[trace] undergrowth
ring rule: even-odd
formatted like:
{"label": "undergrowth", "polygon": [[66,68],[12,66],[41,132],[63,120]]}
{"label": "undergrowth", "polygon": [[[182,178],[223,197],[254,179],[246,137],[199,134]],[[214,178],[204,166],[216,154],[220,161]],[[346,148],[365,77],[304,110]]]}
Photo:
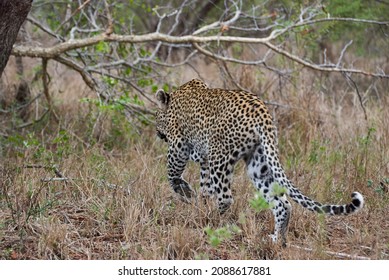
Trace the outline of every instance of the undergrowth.
{"label": "undergrowth", "polygon": [[[340,115],[329,99],[312,98],[310,94],[296,91],[292,94],[279,99],[289,107],[270,107],[275,116],[278,130],[280,157],[289,179],[307,195],[321,202],[349,203],[351,192],[358,191],[364,195],[366,205],[360,213],[345,217],[326,217],[309,212],[294,203],[286,248],[271,243],[269,236],[274,224],[271,212],[256,193],[245,173],[244,164],[239,163],[236,169],[232,188],[235,202],[227,214],[219,215],[212,200],[206,203],[198,197],[194,203],[186,204],[177,199],[171,191],[166,178],[166,144],[156,138],[152,122],[128,123],[120,108],[98,108],[95,103],[83,101],[69,109],[69,104],[59,100],[55,109],[62,117],[57,123],[50,115],[37,123],[22,129],[15,129],[8,137],[0,136],[0,259],[321,259],[356,258],[389,259],[389,223],[387,217],[389,201],[389,117],[386,111],[381,110],[382,102],[370,102],[367,107],[369,118],[366,122],[358,106],[348,107]],[[199,189],[199,166],[191,162],[184,174],[195,189]],[[79,114],[76,119],[69,117],[71,112]]]}

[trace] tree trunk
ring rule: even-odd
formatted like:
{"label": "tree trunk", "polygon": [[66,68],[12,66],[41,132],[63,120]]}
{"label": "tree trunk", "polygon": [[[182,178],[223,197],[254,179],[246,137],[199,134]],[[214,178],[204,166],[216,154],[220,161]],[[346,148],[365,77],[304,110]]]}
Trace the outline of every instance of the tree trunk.
{"label": "tree trunk", "polygon": [[34,0],[0,0],[0,78],[6,65],[14,43],[17,37],[20,28],[22,24],[25,20],[31,8],[32,2]]}

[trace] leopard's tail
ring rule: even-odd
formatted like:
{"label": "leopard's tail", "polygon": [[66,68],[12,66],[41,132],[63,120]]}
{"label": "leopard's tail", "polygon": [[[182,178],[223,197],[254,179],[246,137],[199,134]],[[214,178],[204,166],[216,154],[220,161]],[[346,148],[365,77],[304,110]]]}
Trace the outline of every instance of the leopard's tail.
{"label": "leopard's tail", "polygon": [[339,205],[327,204],[323,205],[320,203],[313,200],[301,193],[301,191],[292,185],[288,181],[287,192],[290,198],[302,206],[312,211],[324,214],[331,215],[346,215],[354,213],[358,211],[363,207],[364,203],[364,199],[362,195],[358,192],[353,192],[351,196],[351,203],[347,204]]}
{"label": "leopard's tail", "polygon": [[[326,204],[322,205],[321,203],[317,202],[306,196],[288,180],[278,158],[278,152],[276,147],[269,139],[265,133],[262,133],[262,146],[264,150],[264,156],[267,157],[266,155],[272,155],[272,161],[267,158],[268,163],[273,174],[274,180],[282,187],[286,188],[288,196],[293,200],[302,206],[312,211],[324,214],[333,215],[346,215],[357,212],[363,207],[364,203],[364,199],[362,195],[357,192],[353,192],[351,196],[351,203],[347,204],[340,205]],[[272,138],[275,138],[274,134]]]}

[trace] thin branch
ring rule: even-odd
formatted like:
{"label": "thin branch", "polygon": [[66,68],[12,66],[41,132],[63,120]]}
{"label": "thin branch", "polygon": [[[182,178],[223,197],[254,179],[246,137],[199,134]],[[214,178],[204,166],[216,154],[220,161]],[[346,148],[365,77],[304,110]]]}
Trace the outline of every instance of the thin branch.
{"label": "thin branch", "polygon": [[106,0],[104,0],[105,10],[106,10],[106,14],[108,21],[108,25],[106,29],[105,33],[108,35],[112,34],[114,30],[113,29],[113,21],[112,16],[109,9],[109,6]]}
{"label": "thin branch", "polygon": [[61,173],[56,165],[52,165],[48,166],[49,165],[32,164],[27,164],[22,167],[24,168],[31,168],[36,169],[34,168],[40,169],[40,168],[44,169],[51,170],[54,172],[57,177],[61,178],[65,178],[62,173]]}
{"label": "thin branch", "polygon": [[311,63],[281,48],[274,45],[269,42],[266,42],[265,45],[274,51],[300,64],[313,70],[325,72],[351,73],[363,75],[371,77],[384,78],[388,79],[389,78],[389,74],[381,73],[374,73],[362,70],[356,69],[343,68],[339,68],[335,66],[322,66],[314,64]]}
{"label": "thin branch", "polygon": [[272,33],[276,37],[278,37],[294,29],[302,26],[311,25],[324,22],[333,22],[337,21],[342,22],[346,22],[361,23],[377,25],[381,26],[389,26],[389,21],[381,21],[364,19],[348,18],[344,18],[338,17],[340,18],[327,17],[329,18],[311,19],[306,19],[290,25],[282,29],[274,29]]}
{"label": "thin branch", "polygon": [[198,52],[199,51],[195,50],[190,53],[190,54],[185,57],[185,59],[179,62],[175,63],[166,63],[155,60],[152,60],[149,62],[160,66],[172,68],[185,65],[189,63],[189,62]]}
{"label": "thin branch", "polygon": [[70,19],[71,19],[87,5],[91,0],[87,0],[81,5],[68,17],[59,25],[55,31],[56,34]]}
{"label": "thin branch", "polygon": [[0,109],[0,113],[8,114],[13,112],[16,111],[17,111],[29,106],[29,105],[42,96],[41,92],[40,94],[39,94],[24,104],[14,107],[11,107],[11,109],[7,110]]}
{"label": "thin branch", "polygon": [[233,83],[236,87],[243,91],[246,91],[248,92],[251,91],[245,88],[235,79],[233,74],[231,72],[226,62],[227,61],[221,60],[222,67],[223,67],[225,72],[227,73],[228,77]]}
{"label": "thin branch", "polygon": [[42,60],[42,77],[43,91],[47,101],[48,105],[48,109],[54,116],[58,123],[59,119],[58,117],[55,113],[52,106],[52,102],[51,97],[49,91],[48,82],[49,84],[49,77],[47,69],[48,59],[44,58]]}
{"label": "thin branch", "polygon": [[44,111],[44,112],[39,118],[27,123],[22,124],[16,127],[18,128],[18,129],[27,127],[31,125],[35,124],[41,121],[46,115],[50,110],[48,109]]}
{"label": "thin branch", "polygon": [[349,73],[343,73],[346,78],[347,81],[354,87],[360,103],[362,109],[364,114],[365,121],[369,120],[368,119],[366,109],[363,103],[362,97],[361,95],[358,87],[354,80],[352,79]]}
{"label": "thin branch", "polygon": [[[155,112],[142,106],[137,105],[135,104],[125,103],[119,100],[115,100],[116,103],[120,104],[125,107],[131,111],[135,111],[136,113],[143,114],[154,115],[155,113]],[[150,122],[152,122],[151,120]]]}
{"label": "thin branch", "polygon": [[47,101],[50,112],[52,109],[52,105],[51,96],[50,96],[48,87],[49,79],[47,70],[47,66],[48,60],[45,58],[43,58],[42,61],[42,77],[43,91]]}
{"label": "thin branch", "polygon": [[346,50],[353,42],[353,40],[350,40],[344,47],[341,52],[340,56],[336,65],[337,68],[339,68],[344,55]]}
{"label": "thin branch", "polygon": [[26,20],[30,22],[46,33],[53,37],[57,38],[58,41],[64,42],[65,40],[64,38],[53,31],[49,28],[45,26],[38,21],[34,18],[32,16],[28,16]]}
{"label": "thin branch", "polygon": [[84,68],[73,61],[69,59],[62,56],[57,56],[53,59],[61,63],[78,72],[82,77],[84,81],[90,89],[97,91],[98,91],[98,87],[96,82],[93,79],[84,69]]}
{"label": "thin branch", "polygon": [[[348,254],[344,253],[328,251],[324,251],[324,253],[343,259],[346,258],[360,260],[370,260],[370,258],[361,256]],[[296,245],[291,244],[288,246],[292,247],[306,251],[311,252],[315,251],[314,250],[310,248],[303,247]]]}
{"label": "thin branch", "polygon": [[247,65],[258,65],[263,64],[266,62],[264,60],[252,61],[247,61],[224,56],[218,55],[212,52],[205,49],[198,44],[197,43],[193,43],[194,48],[204,55],[211,57],[217,60],[221,60],[224,61],[237,63]]}
{"label": "thin branch", "polygon": [[112,74],[110,73],[106,73],[101,71],[95,70],[89,70],[92,72],[97,73],[101,75],[110,77],[124,82],[128,84],[132,87],[138,92],[146,99],[153,104],[157,105],[157,103],[149,97],[136,85],[130,80],[117,75]]}
{"label": "thin branch", "polygon": [[352,18],[332,17],[327,17],[329,18],[324,18],[309,20],[302,22],[297,23],[293,25],[292,24],[293,28],[308,25],[312,25],[317,23],[326,22],[331,22],[336,21],[345,22],[362,23],[378,25],[385,26],[389,26],[389,21],[381,21],[377,20],[361,19]]}
{"label": "thin branch", "polygon": [[52,178],[45,178],[41,179],[41,182],[60,182],[73,180],[74,179],[63,177],[64,178],[60,177],[58,178],[56,177]]}
{"label": "thin branch", "polygon": [[233,17],[227,21],[222,22],[220,21],[215,22],[211,24],[204,26],[197,30],[193,32],[193,35],[197,35],[201,33],[204,33],[210,30],[218,29],[229,26],[238,20],[241,14],[241,11],[236,4],[235,2],[234,5],[237,8]]}

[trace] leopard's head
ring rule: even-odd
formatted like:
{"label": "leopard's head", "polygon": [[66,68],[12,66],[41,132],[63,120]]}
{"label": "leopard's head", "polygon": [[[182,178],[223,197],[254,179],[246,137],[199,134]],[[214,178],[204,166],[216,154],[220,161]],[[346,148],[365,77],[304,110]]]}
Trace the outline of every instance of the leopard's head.
{"label": "leopard's head", "polygon": [[163,90],[159,89],[156,94],[156,99],[157,97],[159,107],[157,111],[156,112],[156,128],[157,136],[161,139],[167,142],[167,112],[170,99],[170,95]]}

